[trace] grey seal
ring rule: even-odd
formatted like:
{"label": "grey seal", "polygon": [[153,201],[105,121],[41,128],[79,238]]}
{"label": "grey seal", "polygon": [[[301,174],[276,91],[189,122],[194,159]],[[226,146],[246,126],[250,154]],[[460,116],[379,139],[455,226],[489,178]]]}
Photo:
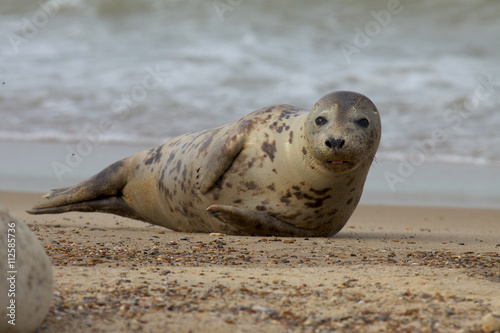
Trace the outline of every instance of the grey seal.
{"label": "grey seal", "polygon": [[381,123],[378,110],[370,99],[356,92],[339,91],[326,94],[308,111],[289,105],[274,105],[253,112],[235,122],[213,129],[181,135],[157,147],[138,153],[113,164],[94,176],[72,187],[53,190],[45,196],[50,199],[27,211],[32,214],[60,213],[74,211],[111,213],[144,221],[181,232],[216,232],[240,235],[319,236],[330,236],[341,230],[359,202],[367,175],[376,153],[381,135]]}

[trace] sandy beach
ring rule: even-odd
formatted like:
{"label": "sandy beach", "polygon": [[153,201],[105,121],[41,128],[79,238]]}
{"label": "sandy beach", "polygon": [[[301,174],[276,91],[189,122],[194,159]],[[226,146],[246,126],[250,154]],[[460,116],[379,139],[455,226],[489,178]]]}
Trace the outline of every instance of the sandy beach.
{"label": "sandy beach", "polygon": [[28,224],[41,241],[53,263],[55,282],[54,304],[39,332],[314,332],[481,332],[481,318],[488,313],[500,311],[500,210],[477,209],[373,206],[360,206],[340,234],[330,238],[239,237],[235,236],[179,233],[140,222],[105,214],[71,213],[62,215],[30,216],[23,211],[40,200],[40,195],[0,191],[0,202]]}

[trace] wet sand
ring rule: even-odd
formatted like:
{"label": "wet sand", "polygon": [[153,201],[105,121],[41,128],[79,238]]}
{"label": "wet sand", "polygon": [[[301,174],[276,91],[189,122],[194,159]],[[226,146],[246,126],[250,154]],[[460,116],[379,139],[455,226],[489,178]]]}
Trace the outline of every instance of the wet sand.
{"label": "wet sand", "polygon": [[55,285],[54,304],[40,332],[294,332],[330,332],[481,332],[481,319],[485,314],[500,311],[500,210],[385,206],[360,206],[344,229],[332,238],[245,237],[234,236],[179,233],[140,222],[105,214],[73,213],[59,215],[31,216],[23,212],[41,199],[39,195],[0,191],[0,202],[19,218],[25,220],[43,244],[54,265]]}

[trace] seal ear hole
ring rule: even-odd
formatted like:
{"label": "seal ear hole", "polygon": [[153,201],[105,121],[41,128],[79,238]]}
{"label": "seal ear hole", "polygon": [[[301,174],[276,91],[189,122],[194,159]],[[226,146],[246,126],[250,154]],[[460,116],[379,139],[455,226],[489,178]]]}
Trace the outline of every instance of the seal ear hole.
{"label": "seal ear hole", "polygon": [[367,128],[369,127],[369,123],[368,119],[364,118],[362,118],[358,120],[357,119],[356,124],[363,128]]}
{"label": "seal ear hole", "polygon": [[325,125],[328,122],[326,118],[322,117],[319,117],[315,119],[315,121],[316,125],[321,126]]}

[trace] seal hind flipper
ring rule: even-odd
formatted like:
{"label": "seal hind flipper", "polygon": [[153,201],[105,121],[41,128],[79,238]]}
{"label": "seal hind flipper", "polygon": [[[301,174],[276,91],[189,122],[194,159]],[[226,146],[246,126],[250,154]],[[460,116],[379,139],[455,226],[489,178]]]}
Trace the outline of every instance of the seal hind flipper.
{"label": "seal hind flipper", "polygon": [[127,183],[128,175],[128,158],[114,163],[95,175],[71,187],[56,189],[52,190],[47,194],[43,196],[49,200],[35,206],[30,210],[26,210],[30,214],[54,214],[72,211],[110,213],[142,220],[125,201],[122,196],[122,190]]}
{"label": "seal hind flipper", "polygon": [[235,159],[243,149],[246,139],[246,134],[237,129],[229,134],[218,143],[207,155],[204,159],[202,165],[198,171],[198,186],[201,193],[203,194],[209,191],[217,181],[229,168]]}
{"label": "seal hind flipper", "polygon": [[310,237],[314,235],[313,231],[297,227],[271,216],[254,212],[247,210],[238,208],[231,206],[217,205],[213,205],[207,208],[207,212],[222,222],[227,224],[236,229],[243,235],[270,236],[268,235],[283,236]]}
{"label": "seal hind flipper", "polygon": [[56,214],[74,211],[85,212],[97,212],[114,214],[138,220],[145,220],[141,216],[137,215],[131,207],[119,196],[111,196],[107,197],[103,197],[71,204],[66,204],[61,206],[41,208],[37,208],[42,205],[35,206],[32,210],[27,210],[28,213],[33,214]]}

